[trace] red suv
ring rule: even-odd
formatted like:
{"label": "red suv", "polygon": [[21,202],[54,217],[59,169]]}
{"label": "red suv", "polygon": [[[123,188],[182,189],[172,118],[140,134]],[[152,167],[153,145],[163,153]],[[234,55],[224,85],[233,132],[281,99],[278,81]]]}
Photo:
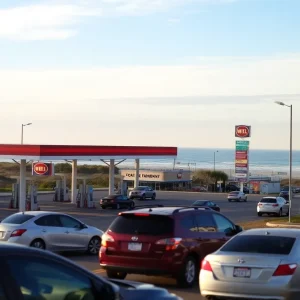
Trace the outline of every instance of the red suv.
{"label": "red suv", "polygon": [[100,264],[106,271],[109,278],[121,279],[125,279],[127,274],[168,275],[176,278],[179,286],[189,287],[193,285],[198,278],[200,264],[203,258],[207,255],[215,251],[233,236],[242,230],[241,226],[236,225],[223,215],[208,208],[194,207],[152,207],[123,212],[115,219],[102,237],[102,244],[99,253],[99,258]]}

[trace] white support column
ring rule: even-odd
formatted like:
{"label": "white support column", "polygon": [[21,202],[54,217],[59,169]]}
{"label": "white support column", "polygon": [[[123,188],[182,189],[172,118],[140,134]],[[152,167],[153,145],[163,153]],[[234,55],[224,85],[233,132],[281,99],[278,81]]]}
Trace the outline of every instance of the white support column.
{"label": "white support column", "polygon": [[135,161],[135,176],[134,187],[138,187],[139,185],[139,177],[140,165],[140,161],[141,160],[137,159]]}
{"label": "white support column", "polygon": [[114,187],[115,189],[114,185],[115,165],[115,161],[114,159],[110,159],[109,172],[109,195],[114,194]]}
{"label": "white support column", "polygon": [[20,166],[20,182],[19,189],[20,187],[19,198],[19,210],[20,212],[24,212],[26,209],[26,161],[25,159],[21,159]]}
{"label": "white support column", "polygon": [[73,204],[76,204],[76,200],[77,194],[76,195],[77,189],[77,160],[73,160],[72,163],[72,174],[71,191],[71,200]]}

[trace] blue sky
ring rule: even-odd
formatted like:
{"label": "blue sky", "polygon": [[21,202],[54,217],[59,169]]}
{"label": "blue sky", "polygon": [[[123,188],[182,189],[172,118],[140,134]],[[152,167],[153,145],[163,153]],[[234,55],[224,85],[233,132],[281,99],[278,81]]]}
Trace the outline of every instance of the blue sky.
{"label": "blue sky", "polygon": [[[298,80],[300,73],[300,41],[298,34],[300,27],[300,1],[296,0],[103,0],[19,1],[3,0],[0,5],[0,79],[3,85],[0,91],[0,104],[2,108],[2,122],[11,129],[1,135],[3,143],[18,143],[21,123],[32,122],[33,126],[25,131],[27,143],[162,145],[173,145],[183,147],[208,147],[229,148],[234,147],[233,129],[235,124],[247,123],[253,126],[252,144],[255,148],[288,149],[288,111],[273,104],[274,100],[286,101],[294,105],[295,134],[300,128],[298,108],[300,91]],[[145,139],[136,138],[146,133],[149,138]],[[295,147],[300,150],[300,141],[295,141]]]}

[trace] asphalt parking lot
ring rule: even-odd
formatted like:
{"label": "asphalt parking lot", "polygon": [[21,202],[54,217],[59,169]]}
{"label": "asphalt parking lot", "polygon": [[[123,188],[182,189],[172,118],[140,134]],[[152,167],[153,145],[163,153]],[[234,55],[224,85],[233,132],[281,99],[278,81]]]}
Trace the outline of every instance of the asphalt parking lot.
{"label": "asphalt parking lot", "polygon": [[[221,212],[237,224],[240,222],[257,220],[256,207],[257,203],[262,195],[248,195],[248,202],[227,202],[227,194],[199,193],[173,192],[157,192],[157,200],[150,200],[142,201],[136,200],[136,205],[150,204],[177,205],[190,205],[196,200],[209,200],[213,201],[220,206]],[[74,204],[56,202],[52,202],[53,194],[38,195],[38,199],[41,210],[52,211],[60,211],[71,215],[90,225],[105,231],[120,211],[109,209],[103,210],[100,208],[98,199],[107,194],[105,191],[94,191],[94,199],[96,202],[96,209],[77,209]],[[198,286],[191,289],[176,289],[175,280],[167,278],[142,276],[138,275],[129,275],[126,279],[154,284],[166,288],[171,292],[178,294],[184,299],[201,299]],[[72,260],[101,276],[105,276],[105,272],[99,268],[98,257],[93,257],[80,254],[68,254],[67,257]],[[10,197],[0,197],[0,220],[15,212],[15,210],[8,209],[8,204]],[[300,199],[294,198],[293,205],[293,213],[300,213]]]}

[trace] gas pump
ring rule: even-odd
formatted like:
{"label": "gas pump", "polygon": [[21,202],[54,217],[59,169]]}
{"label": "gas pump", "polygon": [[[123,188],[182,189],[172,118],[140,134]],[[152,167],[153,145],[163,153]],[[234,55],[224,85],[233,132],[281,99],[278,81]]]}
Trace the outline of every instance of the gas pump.
{"label": "gas pump", "polygon": [[37,188],[34,184],[30,184],[28,187],[28,193],[26,199],[26,210],[29,211],[33,211],[40,210],[39,205],[38,207],[37,194]]}
{"label": "gas pump", "polygon": [[89,185],[87,185],[86,188],[87,205],[88,208],[95,208],[95,205],[93,199],[93,186]]}
{"label": "gas pump", "polygon": [[66,179],[65,176],[63,180],[57,180],[56,182],[55,193],[53,199],[53,201],[57,202],[58,201],[62,202],[67,201],[67,202],[70,201],[69,196],[68,198],[68,193],[66,185]]}
{"label": "gas pump", "polygon": [[13,185],[12,183],[12,197],[10,203],[9,208],[14,209],[20,208],[19,207],[19,185],[18,183],[14,183]]}
{"label": "gas pump", "polygon": [[122,176],[121,175],[120,180],[118,184],[118,191],[121,195],[125,196],[129,196],[127,195],[128,187],[127,181],[124,181],[124,176]]}
{"label": "gas pump", "polygon": [[77,207],[79,208],[83,208],[84,206],[85,194],[85,184],[80,184],[79,187],[77,197]]}

